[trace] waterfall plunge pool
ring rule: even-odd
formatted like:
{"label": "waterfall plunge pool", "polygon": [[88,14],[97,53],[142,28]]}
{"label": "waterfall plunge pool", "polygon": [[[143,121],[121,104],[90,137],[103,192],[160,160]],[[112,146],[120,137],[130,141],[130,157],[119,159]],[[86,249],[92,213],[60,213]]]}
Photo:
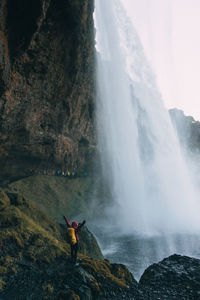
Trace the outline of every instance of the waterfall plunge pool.
{"label": "waterfall plunge pool", "polygon": [[114,263],[120,263],[126,265],[131,272],[134,276],[134,278],[138,281],[143,273],[148,267],[154,263],[157,263],[167,257],[174,254],[178,254],[198,258],[200,259],[200,235],[184,234],[176,234],[164,236],[162,235],[151,236],[133,235],[123,235],[119,234],[114,230],[104,230],[107,228],[98,228],[92,226],[95,234],[102,250],[104,257]]}

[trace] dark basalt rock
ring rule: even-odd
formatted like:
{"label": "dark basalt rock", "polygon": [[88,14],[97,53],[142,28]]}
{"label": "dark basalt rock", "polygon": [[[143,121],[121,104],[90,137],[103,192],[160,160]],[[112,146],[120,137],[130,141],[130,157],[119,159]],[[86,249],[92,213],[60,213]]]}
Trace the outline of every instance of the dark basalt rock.
{"label": "dark basalt rock", "polygon": [[200,259],[191,258],[186,256],[177,255],[173,255],[156,264],[152,265],[145,271],[140,280],[139,285],[142,291],[145,291],[144,294],[148,295],[149,299],[179,299],[196,300],[200,299]]}
{"label": "dark basalt rock", "polygon": [[93,258],[94,259],[103,259],[103,256],[100,248],[98,244],[96,239],[95,239],[93,234],[88,230],[87,226],[84,226],[81,231],[80,234],[80,253],[87,255]]}
{"label": "dark basalt rock", "polygon": [[54,174],[58,168],[74,171],[83,169],[93,158],[95,141],[94,128],[94,51],[93,0],[28,0],[1,0],[0,5],[0,163],[1,167],[0,174],[0,180],[4,178],[18,178],[32,174],[43,174],[44,170],[50,175]]}
{"label": "dark basalt rock", "polygon": [[195,120],[192,116],[186,116],[182,110],[176,109],[170,109],[169,112],[172,122],[177,132],[182,147],[188,151],[199,155],[200,151],[200,122]]}

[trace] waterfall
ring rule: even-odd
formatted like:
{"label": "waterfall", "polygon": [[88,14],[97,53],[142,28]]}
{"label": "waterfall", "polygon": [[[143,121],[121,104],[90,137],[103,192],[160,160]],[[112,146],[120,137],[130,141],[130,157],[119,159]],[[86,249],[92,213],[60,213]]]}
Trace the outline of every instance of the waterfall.
{"label": "waterfall", "polygon": [[164,235],[180,233],[197,233],[200,228],[200,201],[181,153],[179,142],[172,126],[168,112],[164,106],[161,95],[156,84],[156,79],[146,58],[139,38],[127,16],[120,0],[96,0],[95,18],[97,58],[97,122],[99,138],[99,143],[104,175],[110,187],[112,195],[112,205],[108,212],[116,226],[118,224],[122,232],[140,235]]}

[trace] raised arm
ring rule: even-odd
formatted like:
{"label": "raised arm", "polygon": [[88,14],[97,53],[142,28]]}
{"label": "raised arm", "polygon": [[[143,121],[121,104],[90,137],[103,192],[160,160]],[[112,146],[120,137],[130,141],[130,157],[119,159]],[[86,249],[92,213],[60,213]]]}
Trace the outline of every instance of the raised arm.
{"label": "raised arm", "polygon": [[86,221],[85,220],[80,224],[79,225],[77,229],[78,230],[79,230],[85,225]]}
{"label": "raised arm", "polygon": [[71,225],[66,216],[63,216],[63,217],[66,222],[68,227],[71,227]]}

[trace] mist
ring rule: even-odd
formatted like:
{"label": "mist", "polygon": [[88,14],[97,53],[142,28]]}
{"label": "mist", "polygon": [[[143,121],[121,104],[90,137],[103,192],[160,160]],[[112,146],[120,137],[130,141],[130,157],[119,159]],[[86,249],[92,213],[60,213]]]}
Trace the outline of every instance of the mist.
{"label": "mist", "polygon": [[200,2],[197,0],[167,0],[163,1],[155,0],[124,0],[123,3],[125,8],[139,35],[144,47],[145,53],[156,75],[158,85],[163,96],[164,103],[167,108],[178,108],[183,110],[186,115],[190,115],[194,117],[198,120],[200,119],[200,106],[199,102],[200,96],[199,84],[200,70],[200,37],[199,33],[200,23],[199,17],[200,11]]}
{"label": "mist", "polygon": [[[98,145],[101,156],[103,175],[110,188],[112,200],[106,211],[108,222],[104,229],[111,244],[105,246],[105,251],[109,254],[109,246],[113,249],[117,258],[118,247],[120,243],[120,254],[127,251],[127,238],[124,242],[124,236],[129,236],[129,241],[133,252],[141,263],[139,273],[149,264],[175,252],[194,255],[192,243],[187,243],[188,238],[196,240],[200,229],[200,214],[199,192],[193,181],[188,163],[184,154],[178,134],[173,125],[164,101],[157,74],[152,67],[150,59],[146,55],[146,50],[141,41],[140,36],[129,18],[123,6],[124,2],[117,0],[110,2],[106,0],[96,0],[95,19],[96,33],[97,65],[97,113]],[[113,224],[118,233],[114,241],[110,236]],[[148,244],[153,245],[149,252],[145,250]],[[146,258],[145,267],[141,259],[141,256]],[[138,245],[140,251],[135,251]]]}

